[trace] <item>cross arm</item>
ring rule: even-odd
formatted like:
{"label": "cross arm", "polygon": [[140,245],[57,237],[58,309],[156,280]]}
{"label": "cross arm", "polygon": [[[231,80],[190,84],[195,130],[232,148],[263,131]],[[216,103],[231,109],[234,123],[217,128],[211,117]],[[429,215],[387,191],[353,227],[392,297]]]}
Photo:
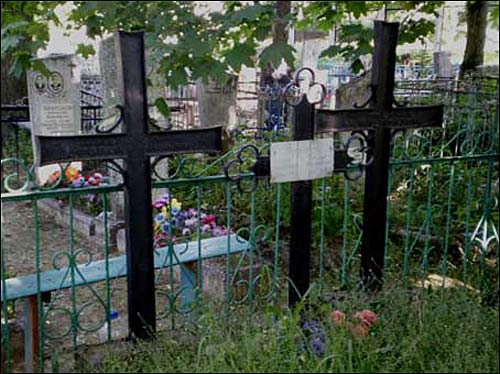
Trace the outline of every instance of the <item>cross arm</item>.
{"label": "cross arm", "polygon": [[432,105],[430,106],[407,107],[393,108],[391,111],[383,112],[370,108],[364,109],[349,109],[335,110],[319,109],[316,114],[315,133],[325,133],[347,131],[358,131],[374,129],[380,127],[388,127],[392,129],[404,129],[430,127],[438,127],[442,125],[443,117],[443,105]]}
{"label": "cross arm", "polygon": [[188,130],[181,130],[150,133],[147,139],[146,153],[151,156],[160,155],[182,153],[194,153],[217,152],[222,151],[222,126],[212,127]]}
{"label": "cross arm", "polygon": [[105,134],[101,135],[67,136],[58,137],[42,136],[37,136],[37,151],[36,160],[39,165],[43,165],[74,160],[89,160],[102,159],[125,158],[127,153],[126,144],[126,134]]}

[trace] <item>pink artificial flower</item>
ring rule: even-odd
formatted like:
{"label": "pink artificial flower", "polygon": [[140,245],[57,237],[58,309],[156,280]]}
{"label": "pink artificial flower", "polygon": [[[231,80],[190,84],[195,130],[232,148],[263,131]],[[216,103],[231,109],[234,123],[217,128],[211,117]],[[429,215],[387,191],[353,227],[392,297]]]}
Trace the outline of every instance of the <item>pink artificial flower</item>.
{"label": "pink artificial flower", "polygon": [[364,324],[359,324],[351,327],[351,331],[354,336],[359,337],[364,337],[368,334],[369,328],[369,327]]}
{"label": "pink artificial flower", "polygon": [[364,311],[357,312],[353,314],[353,318],[356,322],[349,327],[354,336],[359,337],[365,337],[368,333],[370,328],[377,320],[377,316],[373,311],[369,310],[362,310]]}
{"label": "pink artificial flower", "polygon": [[334,310],[331,314],[331,318],[334,325],[338,326],[342,326],[344,324],[345,318],[345,314],[342,312],[338,310]]}
{"label": "pink artificial flower", "polygon": [[369,310],[363,310],[363,311],[355,313],[353,316],[354,319],[357,319],[361,321],[363,325],[367,326],[368,327],[372,326],[377,320],[377,316],[376,315],[373,311]]}

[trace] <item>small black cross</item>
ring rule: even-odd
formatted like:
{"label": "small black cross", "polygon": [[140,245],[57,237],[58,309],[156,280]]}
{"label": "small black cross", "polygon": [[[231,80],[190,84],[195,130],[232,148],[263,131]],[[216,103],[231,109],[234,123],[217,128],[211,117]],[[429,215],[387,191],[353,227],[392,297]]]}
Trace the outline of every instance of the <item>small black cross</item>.
{"label": "small black cross", "polygon": [[41,136],[37,138],[38,147],[37,162],[41,165],[74,160],[124,159],[126,171],[124,181],[126,225],[128,301],[128,318],[131,337],[150,338],[156,331],[154,267],[152,207],[151,190],[151,170],[150,157],[180,153],[221,152],[221,127],[217,127],[191,130],[149,133],[145,79],[144,42],[142,33],[132,33],[118,32],[116,46],[117,68],[122,70],[123,91],[122,98],[125,133],[82,136],[49,137]]}
{"label": "small black cross", "polygon": [[443,120],[443,105],[412,107],[399,107],[394,99],[394,84],[398,28],[399,24],[379,21],[375,21],[375,49],[372,67],[372,78],[371,82],[372,94],[370,98],[364,106],[369,104],[370,108],[363,109],[329,110],[319,109],[316,114],[316,124],[315,133],[319,133],[343,131],[361,131],[368,130],[368,149],[372,150],[372,161],[366,168],[363,223],[363,232],[361,250],[361,275],[365,286],[374,289],[380,288],[382,279],[386,241],[385,236],[386,226],[390,151],[392,131],[406,129],[432,127],[441,127]]}

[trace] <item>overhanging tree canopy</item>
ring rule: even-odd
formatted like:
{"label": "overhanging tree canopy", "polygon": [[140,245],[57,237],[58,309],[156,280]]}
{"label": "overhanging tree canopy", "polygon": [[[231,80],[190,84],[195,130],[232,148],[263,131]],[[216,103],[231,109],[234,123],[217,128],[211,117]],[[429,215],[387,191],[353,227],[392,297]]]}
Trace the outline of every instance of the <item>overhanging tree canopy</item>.
{"label": "overhanging tree canopy", "polygon": [[[283,59],[290,65],[294,64],[293,47],[281,41],[272,43],[257,56],[257,50],[264,40],[271,38],[273,26],[277,21],[283,23],[283,16],[277,17],[278,8],[275,1],[227,1],[223,3],[224,11],[220,13],[207,8],[203,11],[201,2],[181,1],[73,1],[9,1],[2,3],[1,27],[2,45],[2,56],[11,55],[15,61],[10,72],[18,77],[32,64],[30,60],[37,50],[46,46],[49,38],[49,23],[72,30],[86,26],[88,36],[94,38],[119,29],[127,31],[142,30],[147,31],[146,46],[151,52],[150,57],[158,73],[165,78],[167,85],[174,86],[184,84],[189,79],[202,78],[206,81],[210,77],[222,82],[228,79],[228,72],[239,72],[242,66],[266,66],[270,63],[275,65]],[[372,33],[358,21],[375,11],[395,9],[401,10],[390,20],[401,21],[399,43],[410,43],[431,35],[434,29],[433,18],[421,16],[435,14],[444,1],[317,1],[313,2],[296,2],[286,21],[294,22],[298,28],[311,27],[326,31],[337,25],[337,44],[323,52],[323,56],[341,56],[352,62],[355,70],[361,68],[359,58],[362,54],[372,53]],[[69,12],[69,23],[62,25],[55,11],[56,7],[69,3],[74,4]],[[77,51],[84,56],[94,53],[92,46],[79,45]],[[498,7],[491,20],[498,23]],[[303,16],[299,21],[299,12]]]}

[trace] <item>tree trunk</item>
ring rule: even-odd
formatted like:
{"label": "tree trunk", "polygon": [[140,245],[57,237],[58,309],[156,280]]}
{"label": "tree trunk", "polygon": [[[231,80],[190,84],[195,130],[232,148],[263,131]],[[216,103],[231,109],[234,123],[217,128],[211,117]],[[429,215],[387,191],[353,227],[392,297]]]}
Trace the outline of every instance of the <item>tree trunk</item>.
{"label": "tree trunk", "polygon": [[463,61],[460,68],[460,78],[462,78],[466,72],[472,70],[478,66],[482,65],[484,60],[484,51],[486,35],[488,8],[488,1],[467,1],[466,5],[467,17],[467,38]]}
{"label": "tree trunk", "polygon": [[15,78],[9,75],[9,71],[12,65],[12,60],[9,56],[1,60],[1,104],[15,104],[19,103],[22,99],[27,97],[27,82],[25,74],[20,78]]}
{"label": "tree trunk", "polygon": [[277,19],[273,24],[272,31],[273,43],[278,42],[286,42],[288,38],[288,29],[287,31],[288,22],[285,18],[291,13],[291,1],[276,1],[276,13]]}
{"label": "tree trunk", "polygon": [[[272,37],[273,43],[282,42],[288,42],[288,20],[285,19],[291,12],[291,1],[276,1],[276,6],[275,10],[276,14],[276,18],[272,26]],[[273,73],[275,68],[279,66],[274,67],[269,64],[267,67],[261,69],[261,73],[259,83],[259,88],[263,88],[273,83]],[[265,120],[264,103],[262,99],[258,99],[258,126],[263,125]]]}

